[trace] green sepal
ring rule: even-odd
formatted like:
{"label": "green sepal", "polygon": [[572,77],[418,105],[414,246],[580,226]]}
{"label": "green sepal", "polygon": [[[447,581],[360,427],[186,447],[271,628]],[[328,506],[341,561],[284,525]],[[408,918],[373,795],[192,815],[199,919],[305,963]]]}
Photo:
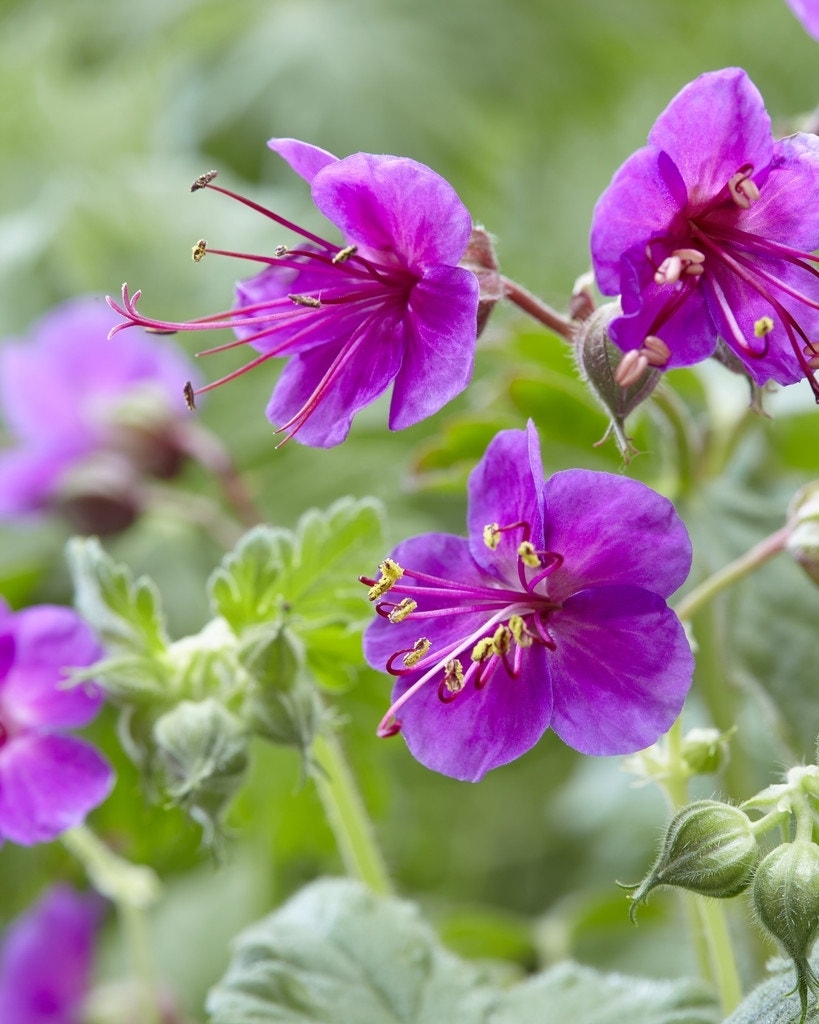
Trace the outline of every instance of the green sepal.
{"label": "green sepal", "polygon": [[220,835],[220,824],[225,808],[244,780],[248,764],[247,733],[240,720],[229,712],[215,699],[207,698],[199,702],[183,701],[157,719],[152,730],[153,747],[152,768],[155,783],[170,802],[181,807],[202,827],[206,845],[213,845]]}

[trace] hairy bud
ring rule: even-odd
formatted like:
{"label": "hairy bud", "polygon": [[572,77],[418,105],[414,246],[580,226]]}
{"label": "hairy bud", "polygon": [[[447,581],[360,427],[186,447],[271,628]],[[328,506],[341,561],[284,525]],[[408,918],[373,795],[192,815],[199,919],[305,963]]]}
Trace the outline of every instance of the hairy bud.
{"label": "hairy bud", "polygon": [[578,327],[575,344],[575,357],[580,374],[609,417],[610,425],[606,435],[613,434],[622,456],[626,461],[634,451],[630,441],[625,432],[625,421],[629,414],[648,398],[660,381],[662,375],[660,370],[647,364],[635,380],[626,386],[621,386],[615,378],[624,354],[608,337],[608,327],[612,320],[621,315],[619,303],[614,302],[603,305],[590,314]]}
{"label": "hairy bud", "polygon": [[804,1022],[807,1012],[807,997],[809,988],[816,994],[819,983],[807,959],[819,931],[819,847],[809,841],[797,840],[779,846],[766,856],[759,865],[754,880],[752,892],[753,904],[763,927],[780,942],[789,956],[793,959],[797,975],[797,987],[802,1007],[800,1022]]}
{"label": "hairy bud", "polygon": [[636,886],[631,898],[630,914],[633,920],[638,905],[646,900],[651,890],[662,885],[675,886],[716,898],[729,898],[737,895],[748,887],[759,859],[759,849],[749,818],[739,808],[716,801],[704,800],[687,805],[677,813],[668,827],[658,859],[644,880]]}

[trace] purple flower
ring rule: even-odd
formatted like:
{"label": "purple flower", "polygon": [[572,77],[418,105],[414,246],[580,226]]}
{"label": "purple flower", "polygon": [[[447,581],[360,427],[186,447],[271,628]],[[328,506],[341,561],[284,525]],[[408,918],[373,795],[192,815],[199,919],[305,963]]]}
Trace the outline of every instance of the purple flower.
{"label": "purple flower", "polygon": [[103,699],[95,687],[65,685],[69,669],[90,666],[102,655],[89,628],[72,609],[47,605],[37,606],[13,613],[0,601],[0,841],[9,840],[25,845],[52,840],[65,830],[82,823],[87,813],[105,799],[113,782],[112,770],[91,745],[64,732],[92,721]]}
{"label": "purple flower", "polygon": [[594,755],[625,754],[648,746],[667,730],[678,715],[692,680],[693,660],[682,626],[664,600],[684,582],[691,564],[690,538],[671,503],[638,481],[600,472],[568,469],[544,481],[537,434],[530,423],[528,431],[510,430],[498,433],[469,479],[468,539],[436,532],[402,542],[382,566],[380,581],[366,580],[380,616],[366,630],[364,645],[367,662],[398,675],[392,705],[378,729],[381,736],[401,730],[413,755],[429,768],[460,779],[477,781],[489,770],[517,758],[535,744],[549,727],[578,752]]}
{"label": "purple flower", "polygon": [[[198,179],[193,188],[209,188],[230,195],[302,237],[293,247],[278,246],[272,256],[244,256],[267,265],[261,273],[239,284],[235,309],[184,325],[145,318],[134,308],[140,292],[131,297],[124,286],[122,306],[109,300],[127,322],[161,330],[233,328],[239,339],[208,352],[248,343],[261,353],[244,367],[189,395],[210,389],[277,355],[290,357],[265,412],[278,431],[312,446],[329,447],[345,440],[355,414],[376,399],[394,382],[389,417],[390,429],[403,429],[433,414],[465,388],[471,378],[476,337],[479,290],[476,275],[457,265],[465,253],[472,229],[470,215],[451,186],[430,168],[406,158],[358,153],[340,160],[324,150],[293,139],[273,139],[269,143],[311,186],[313,200],[319,211],[339,229],[344,242],[334,244],[239,196],[213,185],[213,172]],[[195,260],[205,254],[205,244],[194,248]]]}
{"label": "purple flower", "polygon": [[81,1024],[83,1004],[91,984],[95,941],[104,905],[101,899],[93,894],[80,894],[66,886],[55,886],[47,891],[31,909],[11,924],[5,934],[0,952],[0,1020],[9,1024]]}
{"label": "purple flower", "polygon": [[0,349],[0,407],[14,446],[0,453],[0,519],[43,511],[55,502],[68,477],[96,454],[106,451],[135,457],[138,442],[140,456],[154,460],[144,470],[162,472],[155,460],[170,456],[159,436],[151,437],[173,414],[175,405],[183,415],[182,386],[191,372],[186,358],[175,348],[138,335],[112,343],[106,336],[117,321],[102,299],[86,297],[70,301],[49,312],[33,327],[30,339],[4,343]]}
{"label": "purple flower", "polygon": [[597,280],[604,294],[622,294],[623,315],[611,322],[611,338],[643,369],[648,365],[669,367],[691,365],[713,354],[719,336],[760,386],[770,379],[786,385],[806,376],[819,402],[819,386],[812,373],[819,365],[819,276],[812,251],[819,247],[819,138],[801,133],[775,142],[761,96],[742,69],[731,68],[702,75],[675,97],[651,129],[647,145],[625,161],[596,205],[591,232],[591,247]]}
{"label": "purple flower", "polygon": [[819,39],[819,0],[786,0],[796,16],[801,22],[806,31],[815,39]]}

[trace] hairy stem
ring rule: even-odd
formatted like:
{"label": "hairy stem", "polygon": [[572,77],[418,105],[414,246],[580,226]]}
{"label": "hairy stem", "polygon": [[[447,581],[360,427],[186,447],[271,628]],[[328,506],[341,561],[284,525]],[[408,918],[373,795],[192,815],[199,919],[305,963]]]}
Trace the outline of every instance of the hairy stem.
{"label": "hairy stem", "polygon": [[312,748],[317,768],[314,776],[319,795],[348,874],[364,882],[377,893],[386,895],[392,893],[392,885],[374,835],[374,831],[351,772],[345,760],[338,737],[324,732],[318,735]]}
{"label": "hairy stem", "polygon": [[560,314],[520,285],[504,277],[502,281],[506,298],[536,320],[570,342],[574,340],[577,326],[573,321]]}

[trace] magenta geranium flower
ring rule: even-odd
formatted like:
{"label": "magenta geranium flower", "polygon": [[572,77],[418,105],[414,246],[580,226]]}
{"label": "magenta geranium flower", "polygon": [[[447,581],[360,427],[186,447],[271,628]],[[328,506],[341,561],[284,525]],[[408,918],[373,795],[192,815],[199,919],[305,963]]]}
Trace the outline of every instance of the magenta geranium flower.
{"label": "magenta geranium flower", "polygon": [[[213,175],[204,175],[193,187],[210,188],[235,197],[301,237],[294,247],[280,245],[271,256],[238,255],[267,264],[262,273],[239,284],[235,309],[183,325],[142,317],[124,286],[122,304],[108,301],[127,321],[121,328],[135,324],[159,330],[233,328],[239,339],[209,352],[247,343],[260,352],[250,363],[221,380],[189,393],[190,398],[276,356],[290,357],[265,412],[278,431],[312,446],[329,447],[344,441],[355,414],[378,397],[393,383],[389,428],[403,429],[433,414],[465,388],[471,378],[476,337],[479,290],[476,275],[457,265],[465,253],[472,229],[470,215],[452,187],[429,167],[407,158],[359,153],[340,160],[320,148],[292,139],[273,139],[268,143],[311,185],[313,201],[320,212],[338,228],[344,240],[338,245],[291,223],[278,215],[212,184]],[[193,254],[198,260],[206,251],[226,253],[199,245]]]}
{"label": "magenta geranium flower", "polygon": [[55,308],[34,325],[29,339],[4,342],[0,347],[0,409],[13,445],[0,453],[0,518],[16,517],[50,508],[70,475],[95,455],[107,453],[133,464],[141,458],[144,471],[164,471],[162,463],[173,456],[161,437],[163,424],[174,416],[187,415],[180,392],[191,371],[189,362],[175,346],[137,335],[112,343],[106,336],[117,320],[101,298],[78,298]]}
{"label": "magenta geranium flower", "polygon": [[769,117],[758,91],[742,69],[731,68],[701,75],[674,98],[652,128],[647,145],[625,161],[596,205],[591,232],[591,247],[597,280],[604,294],[622,294],[623,315],[611,322],[612,339],[626,352],[636,351],[645,364],[668,367],[690,365],[712,355],[719,337],[741,361],[756,384],[771,380],[788,385],[806,376],[819,401],[819,387],[812,372],[819,366],[819,277],[812,252],[819,247],[819,138],[802,133],[774,142]]}
{"label": "magenta geranium flower", "polygon": [[90,744],[66,733],[93,720],[103,699],[100,692],[93,685],[67,686],[69,669],[87,667],[103,656],[90,630],[73,610],[58,606],[41,605],[13,613],[0,600],[0,841],[9,840],[25,845],[52,840],[62,832],[81,823],[89,811],[106,799],[114,778],[110,766]]}
{"label": "magenta geranium flower", "polygon": [[819,39],[819,0],[785,0],[797,17],[802,23],[806,31],[815,39]]}
{"label": "magenta geranium flower", "polygon": [[4,934],[0,951],[0,1020],[9,1024],[82,1024],[84,1004],[91,985],[96,937],[105,903],[93,893],[82,894],[62,885],[49,889],[32,908],[12,923]]}
{"label": "magenta geranium flower", "polygon": [[544,482],[537,434],[531,424],[527,431],[511,430],[498,433],[469,479],[468,539],[441,533],[425,534],[401,543],[381,567],[381,580],[366,580],[380,615],[365,632],[366,661],[397,676],[392,705],[378,729],[383,736],[400,730],[414,756],[429,768],[460,779],[477,781],[489,770],[519,757],[550,728],[568,745],[587,755],[612,755],[633,752],[652,744],[677,718],[692,680],[693,661],[683,628],[665,601],[686,579],[692,558],[689,537],[672,504],[640,482],[611,474],[581,470],[561,471]]}

